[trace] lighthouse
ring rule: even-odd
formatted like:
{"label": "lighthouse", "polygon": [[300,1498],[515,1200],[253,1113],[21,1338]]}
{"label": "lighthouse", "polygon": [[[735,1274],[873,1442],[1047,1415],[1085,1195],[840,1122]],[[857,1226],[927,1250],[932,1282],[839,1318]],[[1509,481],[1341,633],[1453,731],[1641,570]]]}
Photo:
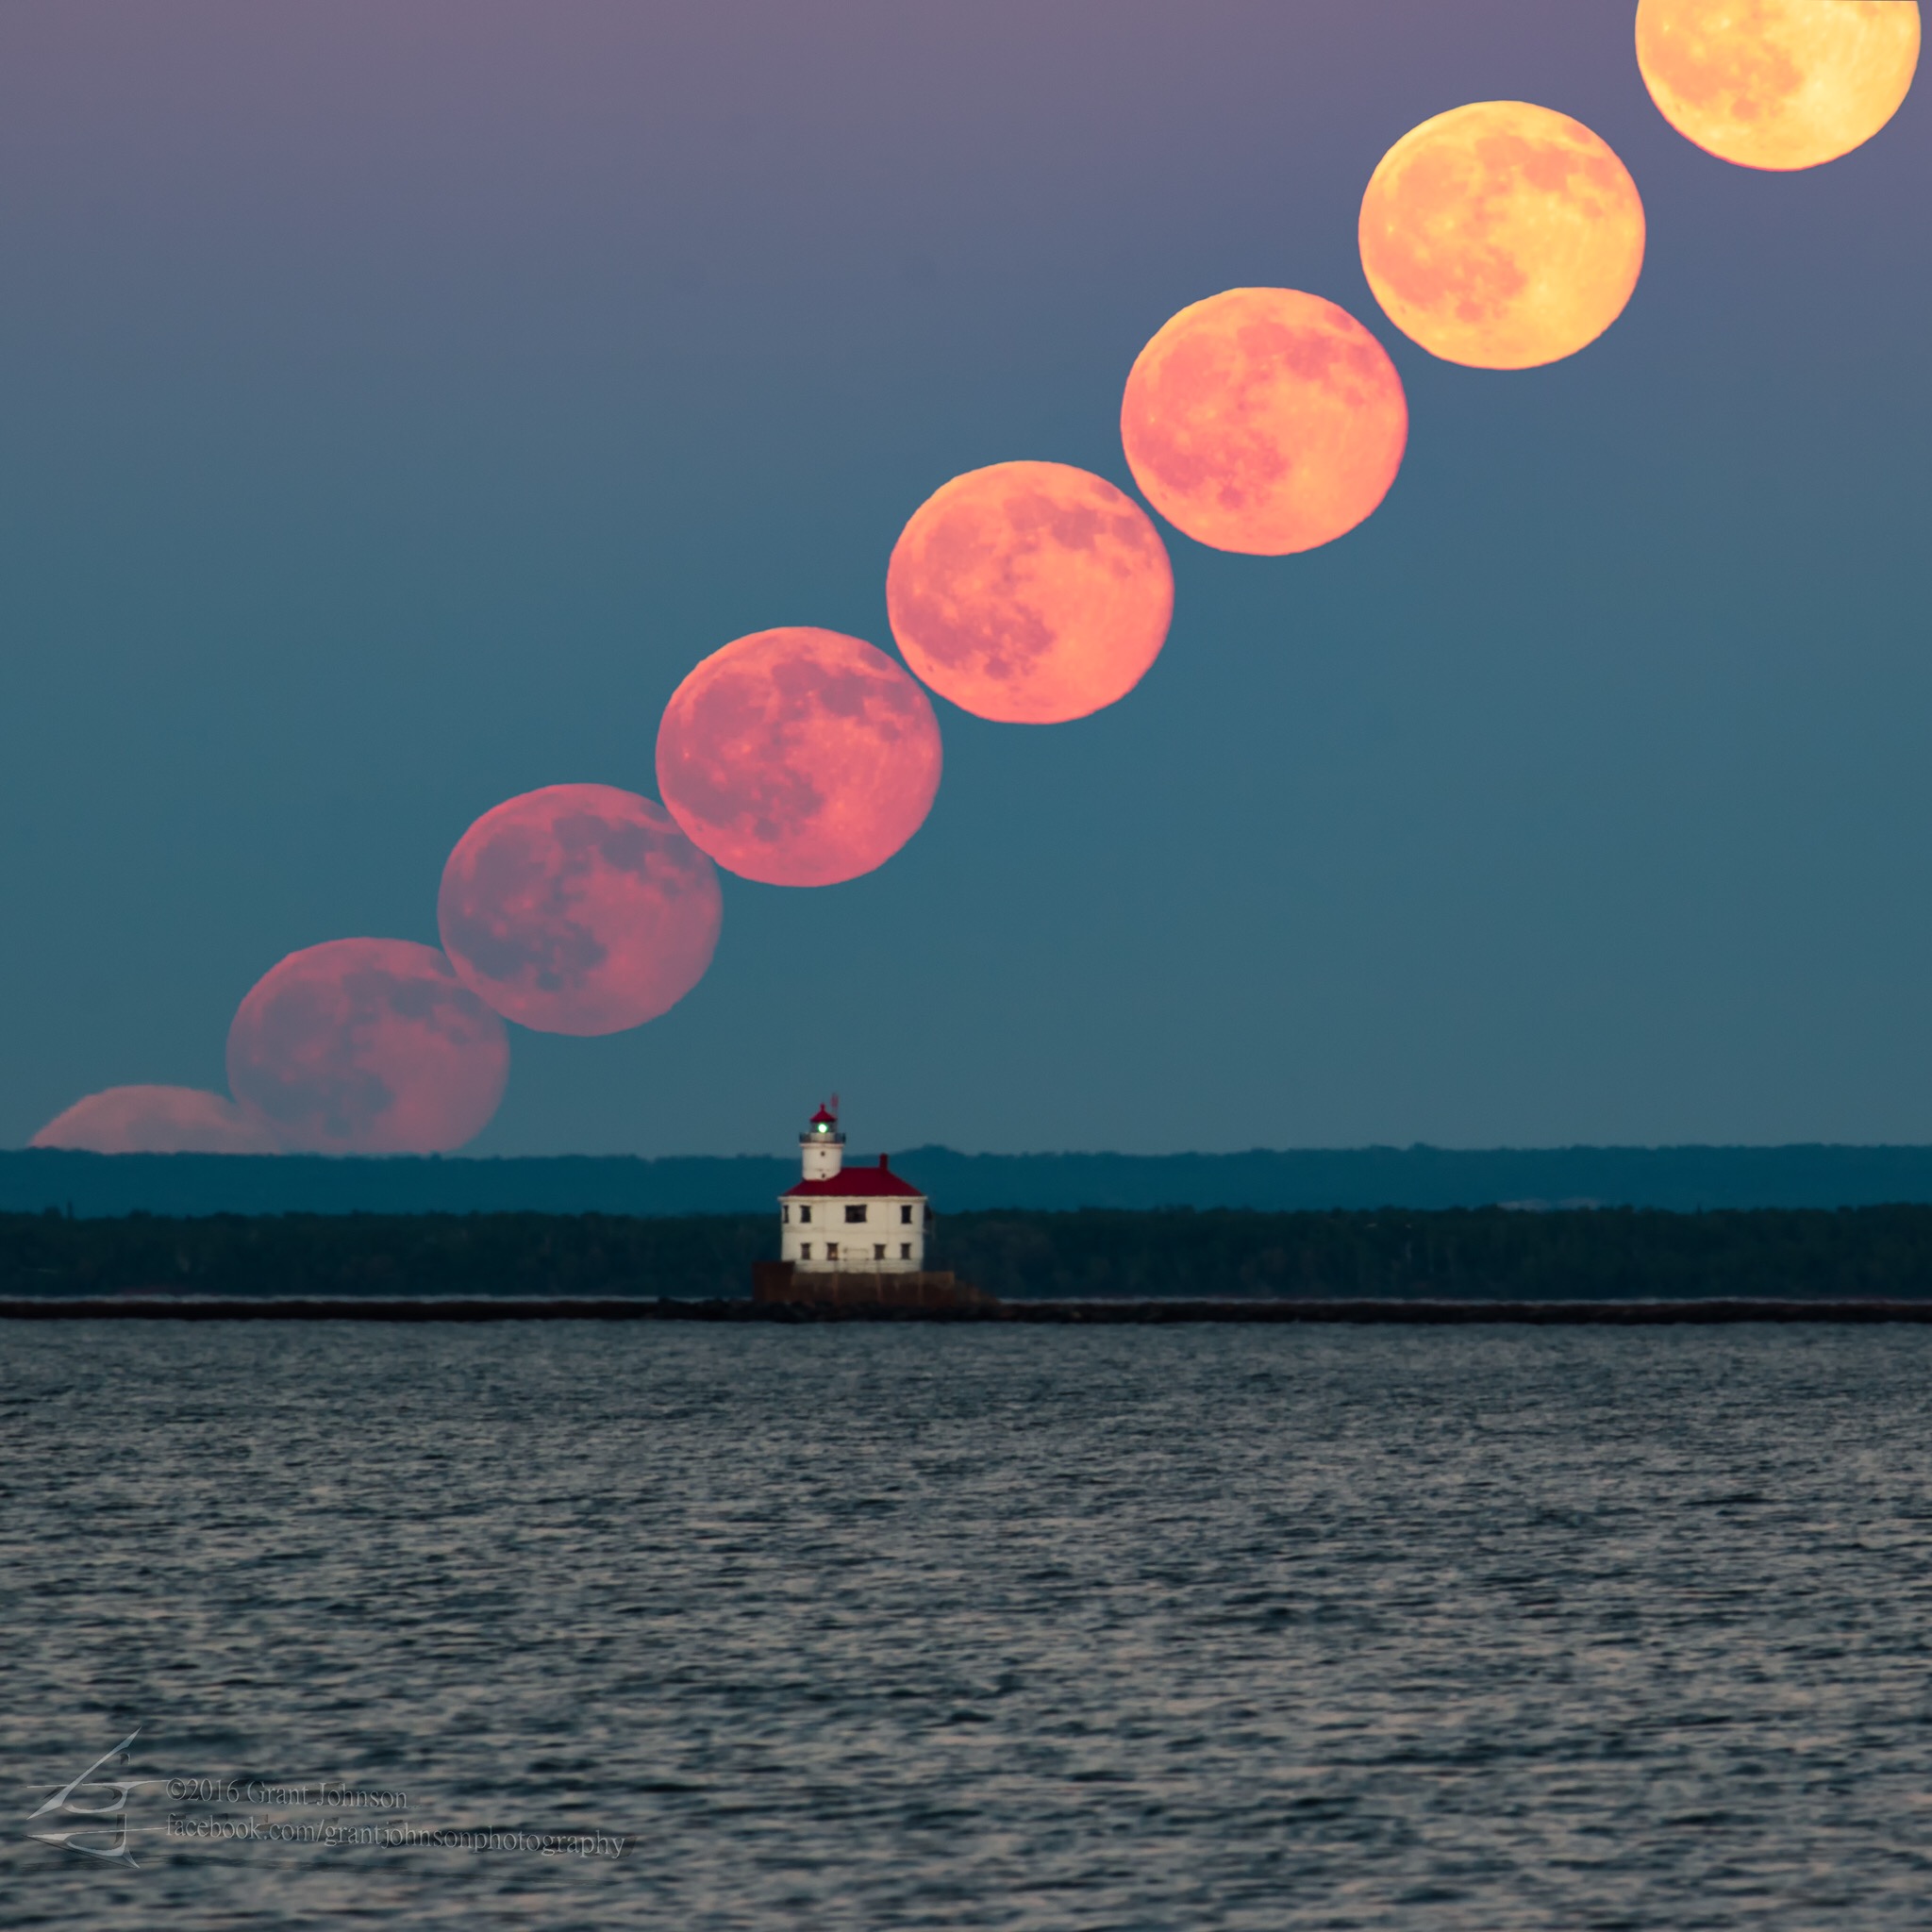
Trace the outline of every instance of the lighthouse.
{"label": "lighthouse", "polygon": [[844,1160],[845,1136],[839,1126],[836,1095],[830,1105],[822,1105],[800,1135],[802,1177],[780,1197],[781,1258],[799,1274],[923,1274],[932,1217],[928,1197],[891,1169],[889,1155],[878,1155],[875,1165],[847,1167]]}

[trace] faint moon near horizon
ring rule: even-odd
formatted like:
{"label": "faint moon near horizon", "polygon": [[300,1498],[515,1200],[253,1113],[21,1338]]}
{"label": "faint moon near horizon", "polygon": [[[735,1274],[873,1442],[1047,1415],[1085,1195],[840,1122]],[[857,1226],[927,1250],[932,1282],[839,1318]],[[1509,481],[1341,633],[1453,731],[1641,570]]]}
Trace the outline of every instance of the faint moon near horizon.
{"label": "faint moon near horizon", "polygon": [[698,982],[712,959],[721,928],[722,896],[715,867],[660,806],[638,794],[601,785],[566,783],[509,798],[475,821],[454,849],[444,868],[437,908],[441,940],[459,978],[498,1014],[534,1030],[579,1036],[602,1035],[634,1027],[663,1014]]}
{"label": "faint moon near horizon", "polygon": [[1554,110],[1522,102],[1495,101],[1460,107],[1419,125],[1388,151],[1371,177],[1360,210],[1358,235],[1363,268],[1376,299],[1394,325],[1432,355],[1461,365],[1512,371],[1544,365],[1576,353],[1602,335],[1624,311],[1641,274],[1646,221],[1637,186],[1616,153],[1586,125]]}
{"label": "faint moon near horizon", "polygon": [[227,1068],[231,1089],[243,1109],[291,1148],[322,1153],[434,1153],[458,1148],[487,1125],[501,1100],[508,1075],[508,1039],[501,1019],[460,981],[449,960],[436,948],[394,940],[347,938],[290,954],[258,981],[242,1002],[227,1035]]}
{"label": "faint moon near horizon", "polygon": [[761,631],[733,641],[702,661],[675,691],[659,724],[656,769],[663,802],[689,839],[727,871],[765,883],[806,888],[843,882],[877,868],[901,848],[924,821],[936,793],[943,760],[938,724],[926,694],[898,663],[862,640],[808,626]]}
{"label": "faint moon near horizon", "polygon": [[1635,49],[1643,81],[1664,120],[1697,146],[1732,164],[1770,171],[1797,171],[1835,160],[1871,139],[1892,119],[1911,88],[1920,51],[1922,24],[1916,0],[1639,0]]}
{"label": "faint moon near horizon", "polygon": [[894,636],[914,675],[964,710],[998,722],[1048,724],[1081,718],[1119,700],[1140,681],[1166,641],[1174,603],[1173,573],[1160,537],[1141,507],[1105,478],[1053,461],[1010,461],[966,473],[946,483],[914,512],[893,549],[887,577],[888,610]]}
{"label": "faint moon near horizon", "polygon": [[281,1151],[272,1133],[226,1097],[209,1091],[164,1085],[134,1085],[108,1089],[82,1098],[42,1127],[32,1138],[30,1146],[112,1154],[151,1153],[270,1154]]}
{"label": "faint moon near horizon", "polygon": [[1189,306],[1169,320],[1140,353],[1126,382],[1121,417],[1124,449],[1137,483],[1161,515],[1191,538],[1221,550],[1264,556],[1292,555],[1332,541],[1363,522],[1383,501],[1401,465],[1407,436],[1407,408],[1400,376],[1377,338],[1344,308],[1304,291],[1253,288],[1231,290]]}

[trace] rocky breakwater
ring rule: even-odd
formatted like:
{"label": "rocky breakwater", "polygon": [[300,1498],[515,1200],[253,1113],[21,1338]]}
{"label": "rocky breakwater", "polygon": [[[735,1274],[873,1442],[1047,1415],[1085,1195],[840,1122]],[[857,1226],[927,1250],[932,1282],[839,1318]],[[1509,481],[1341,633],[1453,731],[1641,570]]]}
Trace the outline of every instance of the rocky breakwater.
{"label": "rocky breakwater", "polygon": [[931,1312],[993,1312],[1002,1307],[997,1298],[958,1278],[951,1271],[822,1273],[802,1271],[787,1261],[761,1261],[752,1264],[753,1298],[758,1304],[848,1309],[886,1309]]}

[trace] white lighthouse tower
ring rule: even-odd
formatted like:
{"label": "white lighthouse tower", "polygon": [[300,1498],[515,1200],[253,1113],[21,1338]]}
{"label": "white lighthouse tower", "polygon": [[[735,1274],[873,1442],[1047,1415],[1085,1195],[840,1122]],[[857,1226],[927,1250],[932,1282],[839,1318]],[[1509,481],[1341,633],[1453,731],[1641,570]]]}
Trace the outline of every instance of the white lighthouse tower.
{"label": "white lighthouse tower", "polygon": [[846,1136],[839,1129],[836,1108],[838,1096],[834,1095],[830,1108],[823,1104],[799,1138],[804,1179],[809,1181],[832,1178],[841,1171]]}
{"label": "white lighthouse tower", "polygon": [[890,1169],[889,1156],[879,1155],[876,1166],[844,1167],[845,1135],[839,1128],[836,1095],[829,1106],[822,1106],[800,1136],[803,1177],[781,1196],[781,1257],[802,1274],[923,1274],[932,1217],[927,1197]]}

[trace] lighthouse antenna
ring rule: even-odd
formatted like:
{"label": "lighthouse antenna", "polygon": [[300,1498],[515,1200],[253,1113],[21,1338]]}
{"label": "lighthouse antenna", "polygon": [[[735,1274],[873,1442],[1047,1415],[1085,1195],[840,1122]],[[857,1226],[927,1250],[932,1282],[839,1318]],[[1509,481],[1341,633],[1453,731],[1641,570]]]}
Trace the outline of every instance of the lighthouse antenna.
{"label": "lighthouse antenna", "polygon": [[835,1091],[831,1095],[827,1110],[836,1117],[840,1111],[840,1096]]}

